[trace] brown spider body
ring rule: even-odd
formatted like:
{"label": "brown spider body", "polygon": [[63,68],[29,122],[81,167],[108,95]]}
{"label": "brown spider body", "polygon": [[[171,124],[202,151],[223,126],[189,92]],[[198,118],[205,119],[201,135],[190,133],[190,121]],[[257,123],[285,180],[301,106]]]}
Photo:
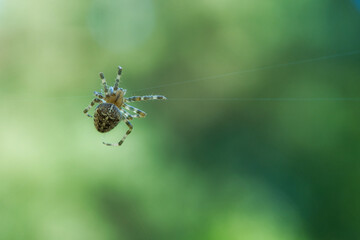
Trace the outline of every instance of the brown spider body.
{"label": "brown spider body", "polygon": [[[125,122],[129,129],[120,141],[116,144],[104,143],[105,145],[110,146],[120,146],[131,132],[133,127],[129,120],[136,118],[143,118],[147,115],[145,112],[129,105],[126,103],[130,102],[160,99],[166,100],[166,97],[160,95],[138,96],[134,96],[126,98],[125,97],[126,90],[118,87],[122,70],[122,68],[118,66],[118,72],[114,86],[108,87],[103,73],[100,73],[100,77],[102,81],[104,88],[104,95],[101,93],[95,92],[95,96],[96,96],[87,108],[84,109],[83,113],[89,117],[94,118],[94,123],[95,127],[99,132],[103,133],[108,132],[117,126],[121,120]],[[99,103],[94,112],[94,117],[88,114],[88,110],[96,104],[94,103]],[[128,113],[130,112],[134,114]]]}
{"label": "brown spider body", "polygon": [[103,103],[99,105],[98,105],[96,109],[95,108],[94,119],[94,123],[95,127],[99,132],[104,133],[109,131],[116,127],[121,120],[123,120],[124,116],[123,115],[115,104],[109,103]]}
{"label": "brown spider body", "polygon": [[107,103],[111,103],[116,105],[120,109],[124,102],[124,98],[125,92],[123,89],[118,89],[117,91],[112,94],[104,97],[104,99]]}

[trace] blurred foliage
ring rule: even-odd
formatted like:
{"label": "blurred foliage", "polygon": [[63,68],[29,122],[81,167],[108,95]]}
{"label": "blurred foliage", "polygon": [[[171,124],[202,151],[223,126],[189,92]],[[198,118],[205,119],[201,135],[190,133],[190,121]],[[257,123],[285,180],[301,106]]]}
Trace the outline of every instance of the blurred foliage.
{"label": "blurred foliage", "polygon": [[[360,24],[359,1],[304,0],[295,2],[282,0],[262,1],[212,0],[208,1],[105,0],[77,1],[39,0],[19,1],[0,0],[0,232],[0,239],[167,239],[328,240],[356,239],[360,234],[360,195],[358,189],[360,178],[359,110],[358,101],[346,101],[342,98],[359,98],[360,55],[352,55],[239,74],[227,74],[249,69],[359,50]],[[92,92],[101,90],[98,72],[103,71],[109,82],[113,82],[118,64],[123,67],[122,86],[128,89],[128,94],[163,94],[170,99],[166,102],[150,102],[134,104],[148,113],[147,119],[133,120],[134,130],[122,146],[112,148],[101,145],[101,141],[117,142],[127,130],[124,124],[105,135],[95,132],[92,121],[81,113],[92,99]],[[246,101],[224,100],[224,98],[256,99]]]}

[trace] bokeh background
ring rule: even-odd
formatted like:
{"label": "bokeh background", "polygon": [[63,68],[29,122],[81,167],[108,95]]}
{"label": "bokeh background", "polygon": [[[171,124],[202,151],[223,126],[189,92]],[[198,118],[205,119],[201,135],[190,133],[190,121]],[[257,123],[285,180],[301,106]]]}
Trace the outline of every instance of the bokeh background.
{"label": "bokeh background", "polygon": [[[360,233],[360,110],[360,66],[360,1],[305,0],[301,1],[199,0],[87,0],[71,1],[49,0],[0,0],[0,239],[78,240],[113,239],[192,239],[301,240],[332,240],[359,239]],[[113,83],[118,65],[123,66],[122,87],[128,89],[128,95],[161,94],[169,97],[168,101],[155,101],[132,104],[148,113],[146,119],[133,119],[134,130],[121,147],[105,147],[101,142],[117,142],[127,130],[124,123],[106,135],[96,132],[91,120],[82,113],[93,97],[92,92],[101,90],[98,72],[103,71],[109,82]]]}

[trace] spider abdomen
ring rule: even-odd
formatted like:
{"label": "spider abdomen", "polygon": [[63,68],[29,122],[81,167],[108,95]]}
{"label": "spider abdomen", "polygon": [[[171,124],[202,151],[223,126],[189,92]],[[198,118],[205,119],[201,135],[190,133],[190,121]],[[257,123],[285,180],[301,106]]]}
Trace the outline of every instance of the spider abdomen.
{"label": "spider abdomen", "polygon": [[124,117],[122,113],[120,111],[117,106],[111,103],[103,103],[99,105],[98,105],[96,109],[95,108],[94,119],[94,123],[95,127],[98,131],[103,133],[107,132],[111,130],[118,125],[118,124]]}

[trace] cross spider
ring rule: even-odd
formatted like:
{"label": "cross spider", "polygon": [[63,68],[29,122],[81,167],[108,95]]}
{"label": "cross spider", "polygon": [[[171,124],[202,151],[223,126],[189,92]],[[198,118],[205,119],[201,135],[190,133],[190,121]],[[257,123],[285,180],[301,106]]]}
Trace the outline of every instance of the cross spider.
{"label": "cross spider", "polygon": [[[159,100],[164,100],[168,99],[164,96],[158,95],[138,96],[134,96],[126,98],[124,96],[126,93],[126,89],[120,88],[118,86],[120,81],[120,77],[123,69],[119,66],[117,76],[115,81],[115,85],[108,87],[107,83],[103,73],[101,71],[100,76],[104,90],[105,97],[102,93],[94,92],[96,97],[91,102],[88,107],[83,110],[84,114],[91,118],[94,118],[94,123],[95,127],[99,132],[104,133],[109,131],[116,127],[120,121],[124,121],[129,129],[123,137],[118,143],[114,144],[106,143],[104,142],[102,143],[108,146],[120,146],[131,132],[133,127],[129,120],[131,120],[134,118],[144,118],[147,114],[141,110],[126,104],[128,102],[132,102],[139,101],[161,99]],[[94,117],[88,114],[88,110],[96,104],[94,103],[100,103],[96,108],[94,112]],[[133,115],[126,111],[127,110],[137,114]]]}

